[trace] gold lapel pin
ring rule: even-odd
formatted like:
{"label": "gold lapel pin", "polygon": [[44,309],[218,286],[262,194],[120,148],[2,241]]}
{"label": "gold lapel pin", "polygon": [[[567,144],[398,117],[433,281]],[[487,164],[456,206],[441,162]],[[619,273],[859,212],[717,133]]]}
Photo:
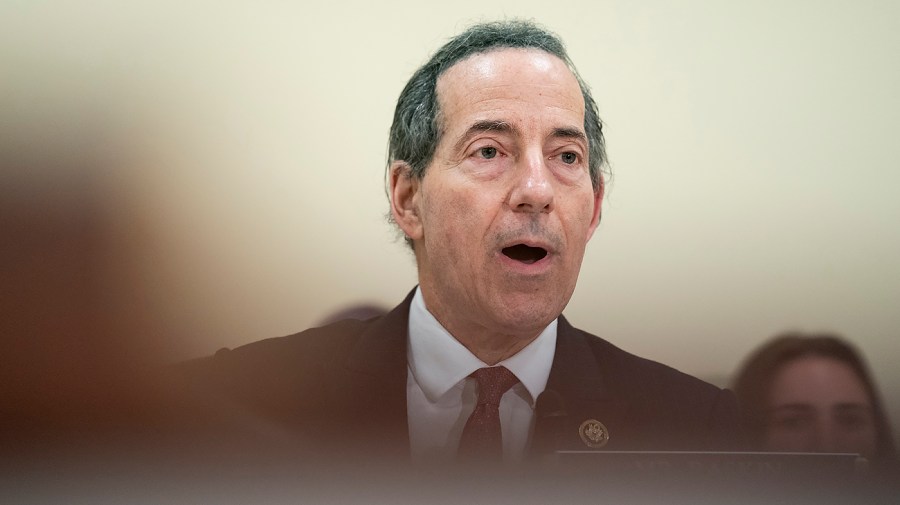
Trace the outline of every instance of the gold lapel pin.
{"label": "gold lapel pin", "polygon": [[604,446],[608,443],[610,435],[608,430],[604,424],[597,420],[593,419],[590,419],[585,421],[580,425],[579,434],[582,440],[588,447],[595,448],[599,448]]}

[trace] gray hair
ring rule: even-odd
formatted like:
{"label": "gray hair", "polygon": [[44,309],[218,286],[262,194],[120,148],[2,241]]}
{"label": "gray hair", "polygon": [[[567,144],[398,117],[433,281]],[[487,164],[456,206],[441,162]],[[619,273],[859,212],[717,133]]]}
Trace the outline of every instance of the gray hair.
{"label": "gray hair", "polygon": [[588,160],[589,172],[594,190],[599,190],[603,183],[603,167],[606,163],[605,144],[597,106],[591,95],[590,90],[578,73],[559,37],[529,21],[509,20],[474,25],[445,44],[421,67],[413,74],[399,97],[390,131],[387,171],[394,161],[403,160],[410,166],[410,176],[421,180],[432,159],[442,134],[442,127],[436,87],[438,78],[453,65],[473,55],[503,48],[533,48],[542,50],[561,59],[577,79],[585,102],[584,125],[589,147]]}

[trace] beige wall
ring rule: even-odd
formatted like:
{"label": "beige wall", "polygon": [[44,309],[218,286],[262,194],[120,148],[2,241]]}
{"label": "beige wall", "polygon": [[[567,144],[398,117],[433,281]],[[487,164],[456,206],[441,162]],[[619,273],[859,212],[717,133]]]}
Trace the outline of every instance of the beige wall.
{"label": "beige wall", "polygon": [[[593,90],[605,122],[614,178],[599,231],[589,248],[578,289],[566,312],[574,323],[632,351],[712,379],[728,376],[745,354],[771,334],[787,329],[830,329],[847,335],[867,354],[897,423],[900,414],[900,334],[900,197],[900,141],[900,65],[900,5],[896,2],[541,1],[369,2],[187,2],[11,2],[0,6],[0,131],[3,203],[33,223],[17,227],[20,238],[46,232],[47,242],[28,242],[33,271],[81,266],[78,262],[43,268],[40,260],[76,212],[91,224],[80,259],[90,262],[92,323],[111,338],[133,339],[138,350],[178,359],[302,329],[343,304],[362,300],[394,305],[416,283],[413,261],[384,221],[383,167],[393,104],[408,76],[444,40],[474,21],[508,16],[531,17],[560,33]],[[31,225],[57,219],[41,233]]]}

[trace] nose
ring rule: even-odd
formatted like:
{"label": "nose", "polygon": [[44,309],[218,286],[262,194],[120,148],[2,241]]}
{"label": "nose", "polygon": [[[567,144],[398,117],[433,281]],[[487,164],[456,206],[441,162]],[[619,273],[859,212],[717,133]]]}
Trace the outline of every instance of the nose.
{"label": "nose", "polygon": [[515,212],[548,213],[553,210],[554,198],[554,190],[549,169],[546,164],[542,153],[531,153],[519,159],[514,173],[512,186],[509,196],[509,205]]}
{"label": "nose", "polygon": [[815,430],[814,443],[813,452],[829,453],[834,452],[838,452],[839,443],[838,442],[839,435],[834,424],[827,419],[821,419],[816,423]]}

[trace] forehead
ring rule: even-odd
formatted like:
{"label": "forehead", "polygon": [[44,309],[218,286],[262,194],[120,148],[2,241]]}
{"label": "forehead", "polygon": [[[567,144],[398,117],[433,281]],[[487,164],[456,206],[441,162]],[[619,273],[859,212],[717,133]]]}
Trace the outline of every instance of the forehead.
{"label": "forehead", "polygon": [[783,365],[778,371],[772,384],[771,397],[772,404],[801,403],[828,405],[838,403],[854,403],[867,404],[871,403],[862,380],[848,364],[833,358],[818,356],[805,356],[793,360]]}
{"label": "forehead", "polygon": [[437,92],[440,109],[445,121],[445,126],[452,126],[453,120],[473,115],[510,114],[521,117],[502,117],[497,119],[510,120],[532,118],[542,116],[577,122],[578,128],[583,128],[584,102],[578,82],[573,74],[561,59],[544,51],[536,49],[504,48],[476,54],[457,63],[442,74],[437,81]]}

